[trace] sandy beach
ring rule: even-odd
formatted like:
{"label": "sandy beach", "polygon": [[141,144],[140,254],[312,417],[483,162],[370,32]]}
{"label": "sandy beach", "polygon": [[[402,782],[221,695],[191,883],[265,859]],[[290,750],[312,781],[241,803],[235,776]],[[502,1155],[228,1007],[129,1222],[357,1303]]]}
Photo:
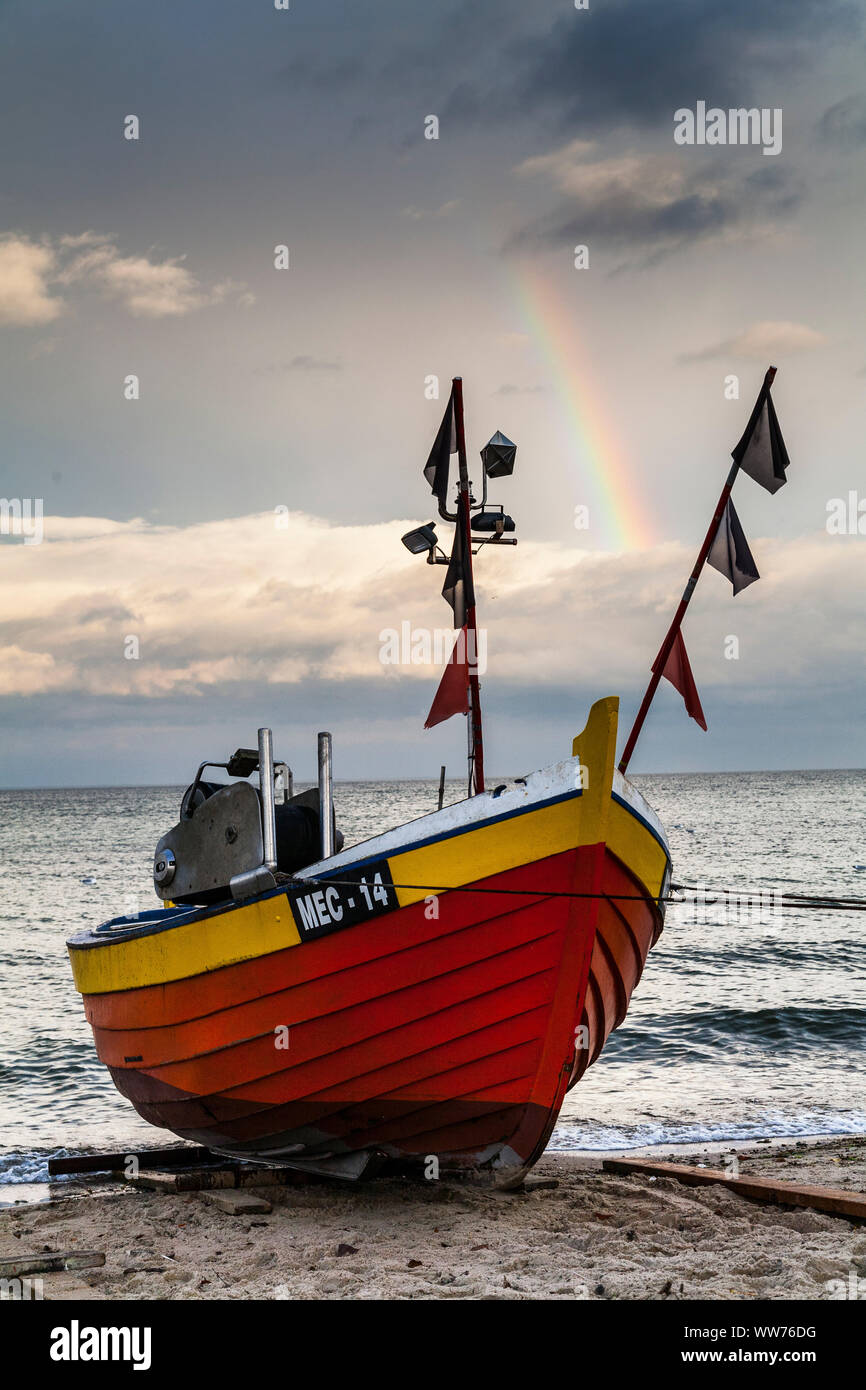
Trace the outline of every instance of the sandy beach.
{"label": "sandy beach", "polygon": [[[602,1157],[549,1153],[537,1166],[525,1191],[506,1195],[467,1181],[381,1178],[355,1188],[322,1183],[245,1190],[266,1200],[272,1210],[254,1215],[228,1215],[201,1193],[160,1193],[131,1188],[107,1193],[94,1183],[51,1203],[12,1206],[0,1212],[0,1256],[75,1250],[105,1251],[104,1268],[43,1276],[44,1299],[170,1300],[187,1299],[797,1299],[824,1300],[839,1296],[838,1279],[866,1293],[866,1226],[819,1212],[758,1204],[716,1185],[693,1189],[671,1179],[603,1173]],[[742,1174],[866,1191],[866,1137],[644,1152],[654,1160],[722,1167],[725,1157],[736,1151]]]}

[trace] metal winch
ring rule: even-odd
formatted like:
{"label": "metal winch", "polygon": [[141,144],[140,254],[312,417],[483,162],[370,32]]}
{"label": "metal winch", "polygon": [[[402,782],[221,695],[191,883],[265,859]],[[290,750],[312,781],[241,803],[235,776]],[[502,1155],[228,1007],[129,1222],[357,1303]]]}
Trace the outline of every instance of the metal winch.
{"label": "metal winch", "polygon": [[[285,762],[274,763],[271,729],[258,730],[258,749],[239,748],[226,762],[202,761],[195,778],[182,797],[179,822],[160,839],[155,853],[153,875],[156,893],[163,901],[202,904],[249,897],[276,887],[279,881],[342,847],[343,837],[335,830],[331,773],[331,734],[319,734],[319,786],[294,795],[292,771]],[[205,769],[222,768],[231,777],[244,779],[258,772],[258,787],[247,781],[216,783],[204,780]],[[276,800],[276,783],[281,786],[282,802]]]}

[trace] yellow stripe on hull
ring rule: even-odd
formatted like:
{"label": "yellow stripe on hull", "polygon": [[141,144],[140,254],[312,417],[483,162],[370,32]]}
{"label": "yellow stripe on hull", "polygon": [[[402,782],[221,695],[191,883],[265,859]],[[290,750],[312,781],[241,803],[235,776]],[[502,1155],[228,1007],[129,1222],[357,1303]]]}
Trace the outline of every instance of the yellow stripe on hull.
{"label": "yellow stripe on hull", "polygon": [[[611,799],[617,704],[613,698],[594,704],[587,726],[574,744],[574,790],[561,799],[476,828],[469,827],[433,843],[389,854],[387,860],[401,908],[419,901],[438,889],[461,886],[581,846],[606,842],[617,857],[657,898],[667,863],[666,851],[635,813]],[[76,987],[84,996],[134,989],[183,979],[299,945],[301,940],[285,895],[276,895],[121,940],[69,947]]]}
{"label": "yellow stripe on hull", "polygon": [[436,888],[448,888],[487,878],[505,870],[527,864],[585,843],[596,843],[594,839],[581,836],[581,797],[575,796],[566,801],[532,810],[504,821],[466,831],[450,839],[423,846],[392,858],[389,862],[395,885],[420,885],[416,888],[396,887],[400,906],[406,906],[422,899]]}
{"label": "yellow stripe on hull", "polygon": [[245,904],[219,914],[119,942],[107,942],[98,946],[69,949],[76,988],[84,995],[131,989],[177,980],[298,945],[300,937],[289,906],[283,895]]}
{"label": "yellow stripe on hull", "polygon": [[667,854],[657,839],[634,813],[617,802],[612,800],[607,829],[607,844],[609,849],[634,876],[645,886],[653,898],[659,898],[668,861]]}

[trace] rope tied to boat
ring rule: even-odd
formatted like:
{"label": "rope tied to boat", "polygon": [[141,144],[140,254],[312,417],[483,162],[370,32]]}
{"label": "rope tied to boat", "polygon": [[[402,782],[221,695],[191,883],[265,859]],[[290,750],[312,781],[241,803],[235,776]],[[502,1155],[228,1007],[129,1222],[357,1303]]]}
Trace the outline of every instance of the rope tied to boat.
{"label": "rope tied to boat", "polygon": [[[623,901],[655,902],[659,904],[688,905],[691,901],[709,907],[722,903],[731,904],[764,903],[767,907],[799,909],[818,911],[866,911],[866,898],[783,893],[768,887],[749,891],[671,883],[667,894],[653,898],[648,894],[632,894],[534,888],[500,888],[470,885],[431,885],[392,883],[393,888],[433,895],[453,892],[541,899],[600,899],[612,902]],[[357,880],[344,880],[329,876],[313,877],[292,877],[286,886],[294,888],[308,888],[313,885],[357,887]]]}

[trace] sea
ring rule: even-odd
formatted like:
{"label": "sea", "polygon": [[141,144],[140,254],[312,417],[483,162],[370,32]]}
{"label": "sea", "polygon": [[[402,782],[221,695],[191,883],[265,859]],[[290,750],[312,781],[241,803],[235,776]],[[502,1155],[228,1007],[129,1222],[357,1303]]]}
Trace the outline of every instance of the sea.
{"label": "sea", "polygon": [[[852,909],[784,908],[776,900],[781,893],[866,898],[866,770],[637,776],[633,780],[662,819],[671,844],[675,882],[694,890],[668,907],[665,929],[649,960],[625,1021],[563,1107],[550,1148],[588,1152],[800,1136],[866,1134],[866,913]],[[99,1064],[66,956],[65,938],[81,927],[157,905],[151,883],[152,854],[159,836],[176,821],[182,789],[149,787],[0,791],[0,1203],[46,1195],[48,1157],[91,1148],[122,1151],[174,1140],[140,1119]],[[437,787],[432,781],[337,783],[335,803],[347,846],[436,808]],[[447,785],[446,801],[461,799],[458,784]]]}

